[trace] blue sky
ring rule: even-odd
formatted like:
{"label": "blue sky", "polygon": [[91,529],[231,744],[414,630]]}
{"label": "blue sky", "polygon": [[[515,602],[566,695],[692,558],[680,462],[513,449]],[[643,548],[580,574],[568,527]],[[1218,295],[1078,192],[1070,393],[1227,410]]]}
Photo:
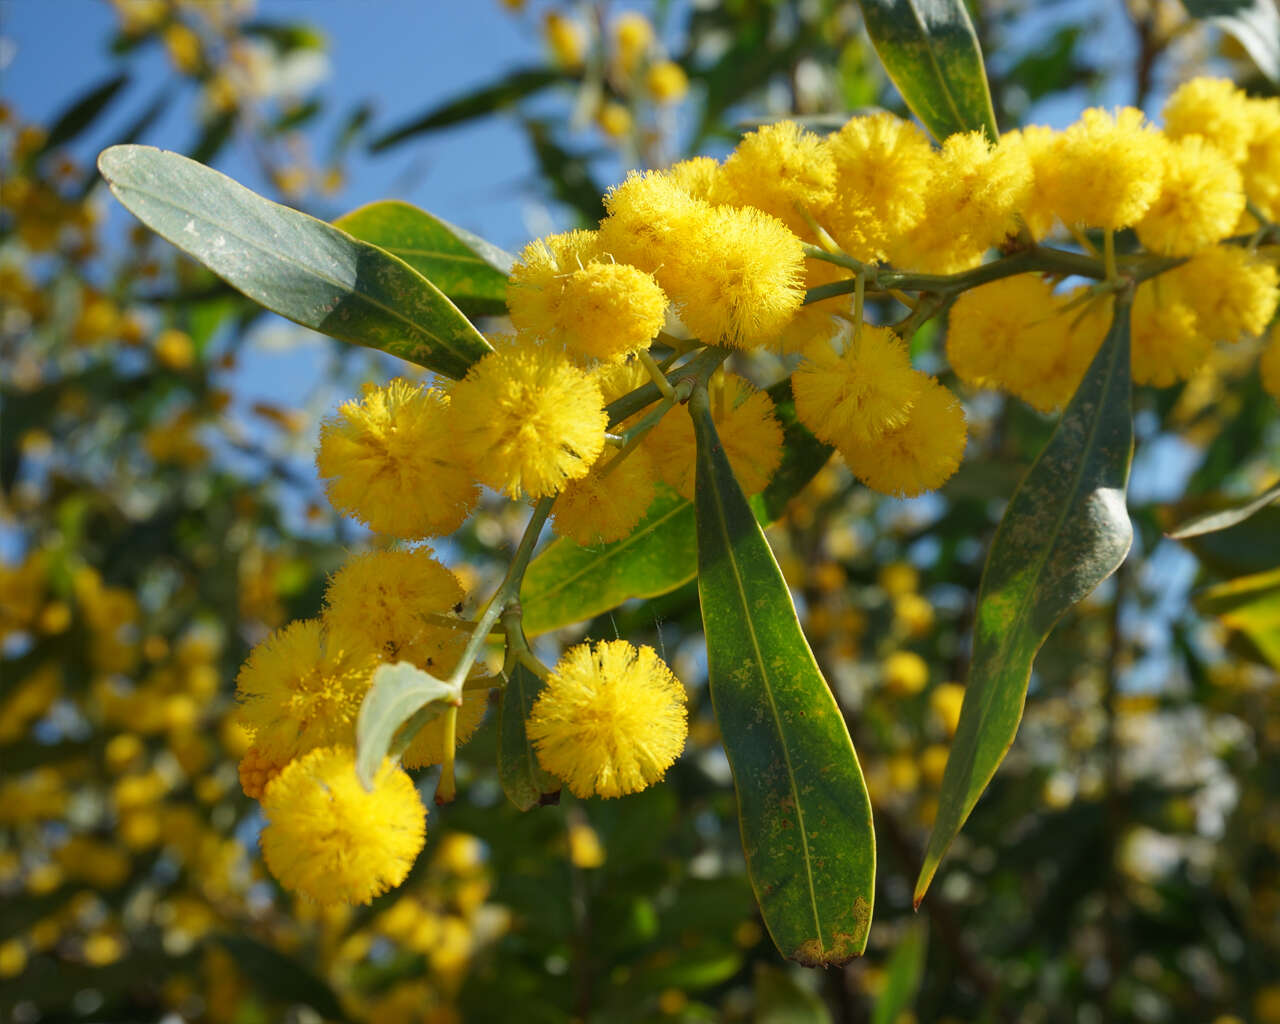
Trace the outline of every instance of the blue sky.
{"label": "blue sky", "polygon": [[[440,100],[488,81],[512,66],[538,64],[542,59],[536,15],[511,16],[496,0],[381,0],[377,2],[260,0],[257,15],[263,19],[307,21],[321,29],[328,38],[332,72],[320,91],[338,111],[361,97],[376,103],[375,128],[386,128]],[[526,224],[533,166],[523,138],[508,119],[500,118],[439,133],[378,157],[357,159],[338,206],[348,208],[395,193],[510,248],[530,237]],[[86,87],[118,70],[104,48],[115,26],[115,14],[104,0],[0,0],[0,31],[6,39],[0,92],[24,118],[46,120]],[[133,64],[143,85],[104,121],[103,131],[83,140],[76,152],[89,160],[111,132],[134,117],[169,73],[166,57],[153,45],[138,55]],[[147,141],[168,148],[187,148],[194,134],[191,99],[177,104]],[[217,159],[215,166],[257,188],[262,184],[246,154],[232,147]]]}

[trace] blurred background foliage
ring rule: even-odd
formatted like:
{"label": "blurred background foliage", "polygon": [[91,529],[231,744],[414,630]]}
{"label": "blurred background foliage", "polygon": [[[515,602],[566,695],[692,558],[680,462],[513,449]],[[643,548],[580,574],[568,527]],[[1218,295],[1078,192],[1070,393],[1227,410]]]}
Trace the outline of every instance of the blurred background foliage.
{"label": "blurred background foliage", "polygon": [[[810,972],[781,963],[762,932],[741,860],[730,780],[709,707],[695,589],[689,586],[539,642],[622,635],[663,649],[692,695],[692,742],[665,784],[623,801],[572,801],[520,814],[501,799],[491,719],[462,753],[461,800],[431,818],[428,847],[405,886],[366,907],[327,913],[283,895],[256,858],[257,805],[241,794],[235,769],[246,739],[227,718],[237,668],[250,646],[288,619],[316,614],[325,576],[368,536],[330,513],[308,463],[319,418],[362,383],[414,370],[381,354],[302,339],[112,209],[83,140],[108,116],[127,122],[110,139],[174,147],[215,166],[232,149],[251,160],[281,200],[330,218],[346,210],[348,166],[448,145],[457,126],[492,119],[524,137],[538,176],[521,193],[552,227],[592,223],[622,169],[726,150],[746,125],[792,115],[820,130],[869,105],[901,110],[847,0],[735,0],[637,5],[494,2],[483,18],[512,20],[543,43],[541,63],[492,69],[489,83],[463,94],[423,96],[413,117],[386,120],[358,81],[323,84],[324,7],[170,0],[114,0],[113,76],[87,83],[65,68],[63,112],[38,124],[8,102],[0,110],[0,637],[0,1019],[7,1021],[344,1021],[575,1020],[933,1021],[1280,1021],[1280,699],[1276,584],[1235,596],[1205,589],[1280,566],[1280,506],[1226,531],[1175,544],[1163,532],[1185,516],[1262,490],[1280,472],[1280,422],[1239,348],[1181,387],[1136,394],[1138,445],[1130,505],[1139,537],[1125,567],[1054,632],[1038,660],[1021,735],[917,915],[909,900],[962,690],[973,598],[998,513],[1053,424],[1015,401],[964,390],[973,435],[964,468],[940,494],[904,503],[875,496],[831,463],[769,532],[823,669],[844,708],[872,790],[880,849],[877,915],[866,957],[840,971]],[[970,5],[986,53],[1000,125],[1072,119],[1088,102],[1137,102],[1154,115],[1171,85],[1207,68],[1261,93],[1270,88],[1235,42],[1191,20],[1180,3],[981,0]],[[483,600],[524,518],[495,504],[441,552]],[[253,338],[301,347],[255,369],[310,382],[291,402],[256,399],[240,364]],[[925,329],[913,341],[917,366],[938,370],[941,331]],[[179,140],[156,133],[174,103],[194,130]],[[134,74],[140,53],[166,54],[165,81]]]}

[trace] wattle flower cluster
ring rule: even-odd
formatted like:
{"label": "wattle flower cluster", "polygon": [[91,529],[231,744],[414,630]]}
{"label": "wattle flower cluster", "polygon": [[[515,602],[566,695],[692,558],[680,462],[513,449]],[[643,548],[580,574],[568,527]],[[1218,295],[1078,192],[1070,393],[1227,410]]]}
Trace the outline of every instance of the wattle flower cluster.
{"label": "wattle flower cluster", "polygon": [[[516,500],[551,501],[554,531],[584,546],[628,536],[662,487],[692,498],[695,460],[694,432],[660,366],[709,345],[732,354],[761,348],[791,361],[796,415],[816,436],[837,448],[854,476],[881,493],[911,497],[943,485],[963,459],[967,424],[959,401],[940,381],[914,368],[905,341],[892,329],[867,323],[847,292],[805,305],[807,290],[890,266],[919,275],[954,275],[979,266],[990,250],[1023,251],[1056,233],[1105,256],[1107,282],[1063,291],[1063,281],[1024,272],[965,291],[951,309],[946,355],[958,377],[970,385],[1001,388],[1047,411],[1071,396],[1107,330],[1117,262],[1159,259],[1167,263],[1138,289],[1133,318],[1134,378],[1163,385],[1196,372],[1215,343],[1263,333],[1276,311],[1275,262],[1241,237],[1280,214],[1280,102],[1248,99],[1227,83],[1196,79],[1173,94],[1160,132],[1136,110],[1090,111],[1063,133],[1031,127],[991,142],[978,132],[950,137],[936,150],[916,126],[888,114],[856,118],[825,139],[784,121],[749,134],[723,163],[700,157],[659,172],[634,173],[608,194],[599,228],[553,235],[528,244],[509,277],[510,328],[459,382],[394,380],[343,405],[323,426],[316,461],[334,507],[390,538],[413,542],[454,533],[477,505],[482,485]],[[320,899],[363,900],[402,880],[423,842],[422,806],[402,767],[385,764],[373,794],[353,787],[354,722],[378,664],[406,661],[442,679],[469,670],[463,584],[424,547],[359,555],[330,579],[322,618],[290,624],[254,648],[238,679],[243,722],[253,739],[240,771],[245,790],[265,803],[267,863],[284,883]],[[527,728],[540,763],[579,796],[632,793],[658,780],[684,747],[684,690],[653,652],[620,642],[575,648],[549,673]],[[738,481],[748,495],[766,487],[781,461],[783,436],[769,395],[721,368],[707,382],[718,435]],[[457,712],[420,730],[402,759],[409,768],[447,762],[482,720],[489,699],[485,683],[473,679]],[[664,398],[611,417],[609,406],[652,381]],[[1273,341],[1261,363],[1265,386],[1280,393],[1280,341]]]}

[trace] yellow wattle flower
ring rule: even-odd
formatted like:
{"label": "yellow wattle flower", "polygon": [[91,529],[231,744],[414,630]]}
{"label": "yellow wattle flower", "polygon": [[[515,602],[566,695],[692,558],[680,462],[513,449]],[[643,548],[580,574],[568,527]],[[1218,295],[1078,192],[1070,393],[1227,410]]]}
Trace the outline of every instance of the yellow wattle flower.
{"label": "yellow wattle flower", "polygon": [[666,296],[652,275],[628,264],[608,262],[593,262],[569,273],[565,279],[557,317],[557,333],[573,351],[583,356],[604,360],[618,359],[647,347],[664,324],[667,303]]}
{"label": "yellow wattle flower", "polygon": [[808,235],[810,230],[800,210],[806,210],[812,215],[834,199],[836,171],[832,156],[820,137],[790,121],[781,121],[758,129],[744,136],[722,166],[716,182],[715,202],[741,206],[752,206],[778,219],[799,235]]}
{"label": "yellow wattle flower", "polygon": [[471,466],[478,480],[515,498],[525,495],[536,498],[556,493],[572,480],[585,476],[603,448],[607,418],[600,389],[593,377],[553,351],[529,348],[496,352],[479,361],[453,389],[448,441]]}
{"label": "yellow wattle flower", "polygon": [[914,497],[941,486],[957,469],[963,457],[967,434],[965,415],[961,406],[948,389],[931,377],[917,371],[921,379],[921,386],[907,422],[901,427],[886,432],[872,441],[846,446],[840,449],[851,472],[870,488],[884,494],[901,497]]}
{"label": "yellow wattle flower", "polygon": [[1162,276],[1158,276],[1137,288],[1131,315],[1131,372],[1135,383],[1164,387],[1189,378],[1206,362],[1212,352],[1212,340],[1199,326],[1194,310],[1179,298]]}
{"label": "yellow wattle flower", "polygon": [[1217,242],[1231,234],[1245,209],[1245,197],[1240,172],[1220,151],[1200,136],[1190,135],[1168,143],[1163,147],[1164,169],[1160,194],[1135,226],[1139,240],[1147,250],[1170,255],[1190,254]]}
{"label": "yellow wattle flower", "polygon": [[384,550],[355,555],[329,579],[325,594],[324,623],[337,634],[362,633],[384,662],[406,661],[440,676],[452,669],[467,640],[466,624],[460,619],[454,627],[427,619],[426,615],[447,616],[457,609],[465,593],[456,575],[435,559],[427,547],[410,550]]}
{"label": "yellow wattle flower", "polygon": [[321,904],[365,904],[403,881],[424,843],[426,814],[413,782],[406,773],[387,759],[378,771],[372,791],[365,790],[356,775],[353,748],[343,746],[321,747],[290,763],[268,787],[261,802],[267,822],[259,841],[268,869],[284,887]]}
{"label": "yellow wattle flower", "polygon": [[606,448],[588,475],[569,484],[558,497],[553,510],[553,527],[558,534],[584,546],[595,546],[621,539],[629,534],[652,502],[655,494],[654,468],[648,451],[640,446],[615,465],[616,451]]}
{"label": "yellow wattle flower", "polygon": [[764,343],[786,328],[801,308],[804,297],[804,257],[801,241],[781,221],[752,207],[713,206],[693,222],[678,251],[677,262],[654,273],[674,303],[687,330],[705,343],[748,348]]}
{"label": "yellow wattle flower", "polygon": [[565,285],[568,275],[593,261],[599,253],[597,234],[591,231],[576,230],[537,239],[526,245],[512,269],[508,282],[506,297],[510,318],[516,331],[540,338],[549,338],[556,334],[562,322],[560,309]]}
{"label": "yellow wattle flower", "polygon": [[816,217],[848,254],[868,263],[886,259],[890,244],[916,226],[925,211],[925,192],[936,170],[936,154],[925,135],[915,124],[888,113],[853,118],[827,139],[826,145],[834,164],[836,175],[832,199]]}
{"label": "yellow wattle flower", "polygon": [[1134,225],[1159,196],[1163,171],[1162,140],[1137,108],[1125,107],[1112,114],[1100,108],[1090,108],[1062,134],[1056,149],[1056,160],[1045,169],[1050,180],[1046,184],[1060,219],[1065,223],[1115,230]]}
{"label": "yellow wattle flower", "polygon": [[237,678],[237,698],[240,702],[240,720],[252,731],[254,744],[263,758],[279,765],[320,746],[353,742],[355,721],[379,658],[359,632],[335,635],[325,630],[320,620],[298,620],[271,634],[251,651]]}
{"label": "yellow wattle flower", "polygon": [[807,358],[791,376],[797,417],[820,439],[838,445],[870,440],[891,429],[904,425],[921,384],[912,368],[909,354],[901,339],[891,329],[864,325],[859,338],[851,343],[843,356],[836,354],[828,343],[820,342],[806,352]]}
{"label": "yellow wattle flower", "polygon": [[1233,164],[1240,165],[1245,161],[1254,130],[1247,94],[1229,80],[1206,77],[1197,77],[1183,83],[1171,93],[1162,111],[1165,132],[1172,140],[1190,136],[1200,136],[1213,145]]}
{"label": "yellow wattle flower", "polygon": [[479,495],[470,471],[456,459],[448,427],[449,398],[442,390],[397,378],[384,387],[371,390],[363,399],[347,401],[322,425],[316,459],[319,475],[326,480],[329,499],[336,510],[355,516],[375,531],[409,539],[452,533],[462,524]]}
{"label": "yellow wattle flower", "polygon": [[1214,342],[1235,343],[1243,336],[1257,336],[1263,333],[1276,310],[1280,278],[1274,265],[1241,246],[1214,245],[1198,253],[1186,262],[1161,275],[1162,284],[1174,297],[1194,310],[1199,330]]}
{"label": "yellow wattle flower", "polygon": [[619,640],[580,645],[567,651],[548,678],[533,708],[526,728],[542,768],[565,781],[572,793],[582,799],[593,795],[615,797],[642,790],[661,778],[682,751],[688,732],[685,689],[652,648]]}

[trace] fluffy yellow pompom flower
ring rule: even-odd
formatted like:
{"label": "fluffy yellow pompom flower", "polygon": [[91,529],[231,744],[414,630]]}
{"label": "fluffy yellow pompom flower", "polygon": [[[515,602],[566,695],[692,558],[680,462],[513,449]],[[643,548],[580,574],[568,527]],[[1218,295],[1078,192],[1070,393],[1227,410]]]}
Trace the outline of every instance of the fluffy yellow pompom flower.
{"label": "fluffy yellow pompom flower", "polygon": [[619,462],[614,463],[617,453],[607,449],[587,476],[568,485],[558,497],[554,509],[554,528],[557,533],[583,546],[593,546],[621,539],[629,534],[651,503],[655,494],[653,466],[648,451],[642,447],[634,450]]}
{"label": "fluffy yellow pompom flower", "polygon": [[902,497],[914,497],[941,486],[957,469],[963,457],[967,435],[966,421],[962,407],[949,390],[933,378],[921,373],[921,388],[905,425],[882,435],[873,441],[840,448],[850,471],[869,487],[884,494]]}
{"label": "fluffy yellow pompom flower", "polygon": [[[768,394],[757,390],[741,377],[728,375],[719,381],[713,379],[711,393],[712,414],[722,446],[744,494],[751,495],[764,489],[781,461],[783,435]],[[659,477],[683,496],[693,500],[696,472],[696,444],[691,418],[672,414],[665,417],[646,437],[643,443],[648,449]]]}
{"label": "fluffy yellow pompom flower", "polygon": [[1207,334],[1200,330],[1194,310],[1174,294],[1175,290],[1159,275],[1139,287],[1136,294],[1131,315],[1131,358],[1132,376],[1136,383],[1164,387],[1189,378],[1204,363],[1211,353],[1212,343]]}
{"label": "fluffy yellow pompom flower", "polygon": [[661,269],[655,274],[677,306],[686,329],[706,343],[748,348],[765,342],[785,328],[800,309],[804,298],[804,259],[801,241],[781,221],[752,207],[721,206],[709,209],[693,226],[676,261],[669,270]]}
{"label": "fluffy yellow pompom flower", "polygon": [[599,250],[596,232],[575,230],[535,240],[526,245],[512,269],[508,282],[506,296],[509,315],[516,330],[538,338],[555,334],[561,323],[560,308],[565,283],[569,274],[594,260]]}
{"label": "fluffy yellow pompom flower", "polygon": [[553,352],[536,349],[498,351],[480,360],[453,389],[450,439],[482,482],[517,499],[522,494],[540,498],[558,492],[568,481],[585,476],[603,448],[607,420],[599,387],[593,377]]}
{"label": "fluffy yellow pompom flower", "polygon": [[952,273],[977,264],[984,252],[1018,230],[1018,213],[1024,206],[1032,185],[1031,166],[1025,145],[1009,139],[993,146],[981,130],[949,136],[943,146],[925,194],[925,217],[897,244],[890,243],[890,257],[897,263],[939,273]]}
{"label": "fluffy yellow pompom flower", "polygon": [[479,496],[470,472],[455,459],[448,427],[449,398],[443,391],[399,378],[357,400],[346,401],[322,426],[316,460],[320,476],[326,479],[329,500],[338,511],[355,516],[375,531],[409,539],[452,533],[460,526]]}
{"label": "fluffy yellow pompom flower", "polygon": [[797,417],[821,439],[835,445],[845,445],[873,439],[888,430],[904,425],[921,384],[911,365],[910,357],[901,339],[891,329],[864,325],[860,337],[850,343],[848,351],[841,357],[827,343],[820,343],[810,349],[805,360],[791,377]]}
{"label": "fluffy yellow pompom flower", "polygon": [[600,224],[600,249],[615,259],[651,272],[676,307],[688,331],[709,343],[748,347],[767,340],[787,326],[803,302],[804,257],[801,241],[780,221],[752,207],[715,207],[691,195],[670,176],[652,172],[642,175],[633,174],[604,199],[610,215]]}
{"label": "fluffy yellow pompom flower", "polygon": [[951,310],[946,351],[954,372],[963,380],[975,386],[999,388],[1017,396],[1043,412],[1050,411],[1068,402],[1105,333],[1106,323],[1089,309],[1063,312],[1062,307],[1076,300],[1078,293],[1061,299],[1047,282],[1035,275],[1016,275],[963,293]]}
{"label": "fluffy yellow pompom flower", "polygon": [[567,274],[557,316],[558,333],[572,350],[582,355],[603,360],[615,359],[647,347],[664,323],[667,302],[665,294],[651,275],[628,263],[594,262]]}
{"label": "fluffy yellow pompom flower", "polygon": [[1280,327],[1273,329],[1270,338],[1259,359],[1259,372],[1264,389],[1280,403]]}
{"label": "fluffy yellow pompom flower", "polygon": [[348,746],[320,748],[290,763],[265,791],[262,807],[268,822],[259,841],[269,871],[284,887],[323,905],[369,903],[374,897],[402,883],[425,841],[426,812],[410,777],[387,759],[375,777],[373,791],[367,792],[356,777],[354,751]]}
{"label": "fluffy yellow pompom flower", "polygon": [[698,156],[678,162],[665,171],[669,181],[693,198],[709,201],[718,188],[718,181],[721,165],[712,157]]}
{"label": "fluffy yellow pompom flower", "polygon": [[1245,197],[1240,172],[1222,153],[1199,136],[1192,135],[1167,143],[1164,147],[1164,170],[1160,194],[1136,225],[1136,232],[1143,246],[1152,251],[1173,255],[1189,254],[1217,242],[1231,234],[1245,208]]}
{"label": "fluffy yellow pompom flower", "polygon": [[1002,145],[1023,148],[1031,170],[1031,185],[1018,211],[1028,231],[1035,240],[1042,240],[1051,232],[1057,219],[1057,210],[1054,203],[1050,184],[1053,179],[1053,168],[1056,160],[1060,136],[1047,126],[1031,125],[1019,130],[1010,131],[1001,137]]}
{"label": "fluffy yellow pompom flower", "polygon": [[330,578],[326,592],[325,622],[337,633],[363,633],[385,662],[406,661],[438,675],[451,670],[467,641],[467,632],[461,619],[455,628],[427,616],[446,616],[459,608],[465,593],[456,576],[433,557],[429,548],[410,550],[385,550],[356,555]]}
{"label": "fluffy yellow pompom flower", "polygon": [[527,728],[541,767],[565,781],[573,794],[581,798],[597,795],[610,798],[639,791],[661,778],[683,749],[688,732],[685,689],[651,647],[638,647],[621,640],[579,645],[567,651],[550,675],[533,708]]}
{"label": "fluffy yellow pompom flower", "polygon": [[1215,342],[1235,343],[1242,335],[1257,336],[1264,331],[1277,307],[1277,269],[1242,247],[1217,245],[1202,251],[1185,263],[1162,275],[1172,294],[1195,311],[1199,329]]}
{"label": "fluffy yellow pompom flower", "polygon": [[[404,752],[403,763],[408,768],[418,768],[442,763],[445,758],[445,722],[442,714],[428,722],[420,729]],[[455,744],[459,746],[467,742],[473,735],[483,719],[488,708],[489,694],[487,689],[472,689],[464,692],[463,700],[456,713]]]}
{"label": "fluffy yellow pompom flower", "polygon": [[868,263],[887,258],[888,245],[914,227],[924,214],[924,195],[936,168],[936,155],[924,133],[915,124],[887,113],[854,118],[826,140],[835,167],[836,182],[832,200],[817,218],[847,253]]}
{"label": "fluffy yellow pompom flower", "polygon": [[835,165],[832,156],[820,137],[790,121],[781,121],[761,128],[744,136],[721,167],[715,201],[741,206],[752,206],[774,216],[799,235],[809,234],[807,222],[799,212],[801,208],[814,214],[834,197]]}
{"label": "fluffy yellow pompom flower", "polygon": [[1164,131],[1172,140],[1197,134],[1211,143],[1233,164],[1241,164],[1246,157],[1253,130],[1247,95],[1229,80],[1204,77],[1198,77],[1181,84],[1170,96],[1163,109]]}
{"label": "fluffy yellow pompom flower", "polygon": [[1080,120],[1063,132],[1053,167],[1046,169],[1051,179],[1047,184],[1062,222],[1115,230],[1134,225],[1159,196],[1163,166],[1161,140],[1138,108],[1120,108],[1114,116],[1101,108],[1085,109]]}
{"label": "fluffy yellow pompom flower", "polygon": [[600,224],[598,243],[600,253],[618,262],[631,264],[653,274],[666,290],[667,282],[659,270],[676,262],[694,223],[705,217],[710,208],[708,203],[690,194],[679,179],[661,172],[652,171],[643,173],[631,172],[623,183],[610,190],[603,199],[608,216]]}
{"label": "fluffy yellow pompom flower", "polygon": [[1246,156],[1241,165],[1246,195],[1271,219],[1280,218],[1280,99],[1271,98],[1248,98],[1247,111],[1251,126],[1251,132]]}
{"label": "fluffy yellow pompom flower", "polygon": [[328,634],[318,620],[298,620],[272,634],[253,649],[237,677],[237,697],[241,704],[240,719],[253,732],[253,741],[264,759],[280,764],[317,747],[354,741],[354,723],[378,660],[370,644],[358,633]]}

